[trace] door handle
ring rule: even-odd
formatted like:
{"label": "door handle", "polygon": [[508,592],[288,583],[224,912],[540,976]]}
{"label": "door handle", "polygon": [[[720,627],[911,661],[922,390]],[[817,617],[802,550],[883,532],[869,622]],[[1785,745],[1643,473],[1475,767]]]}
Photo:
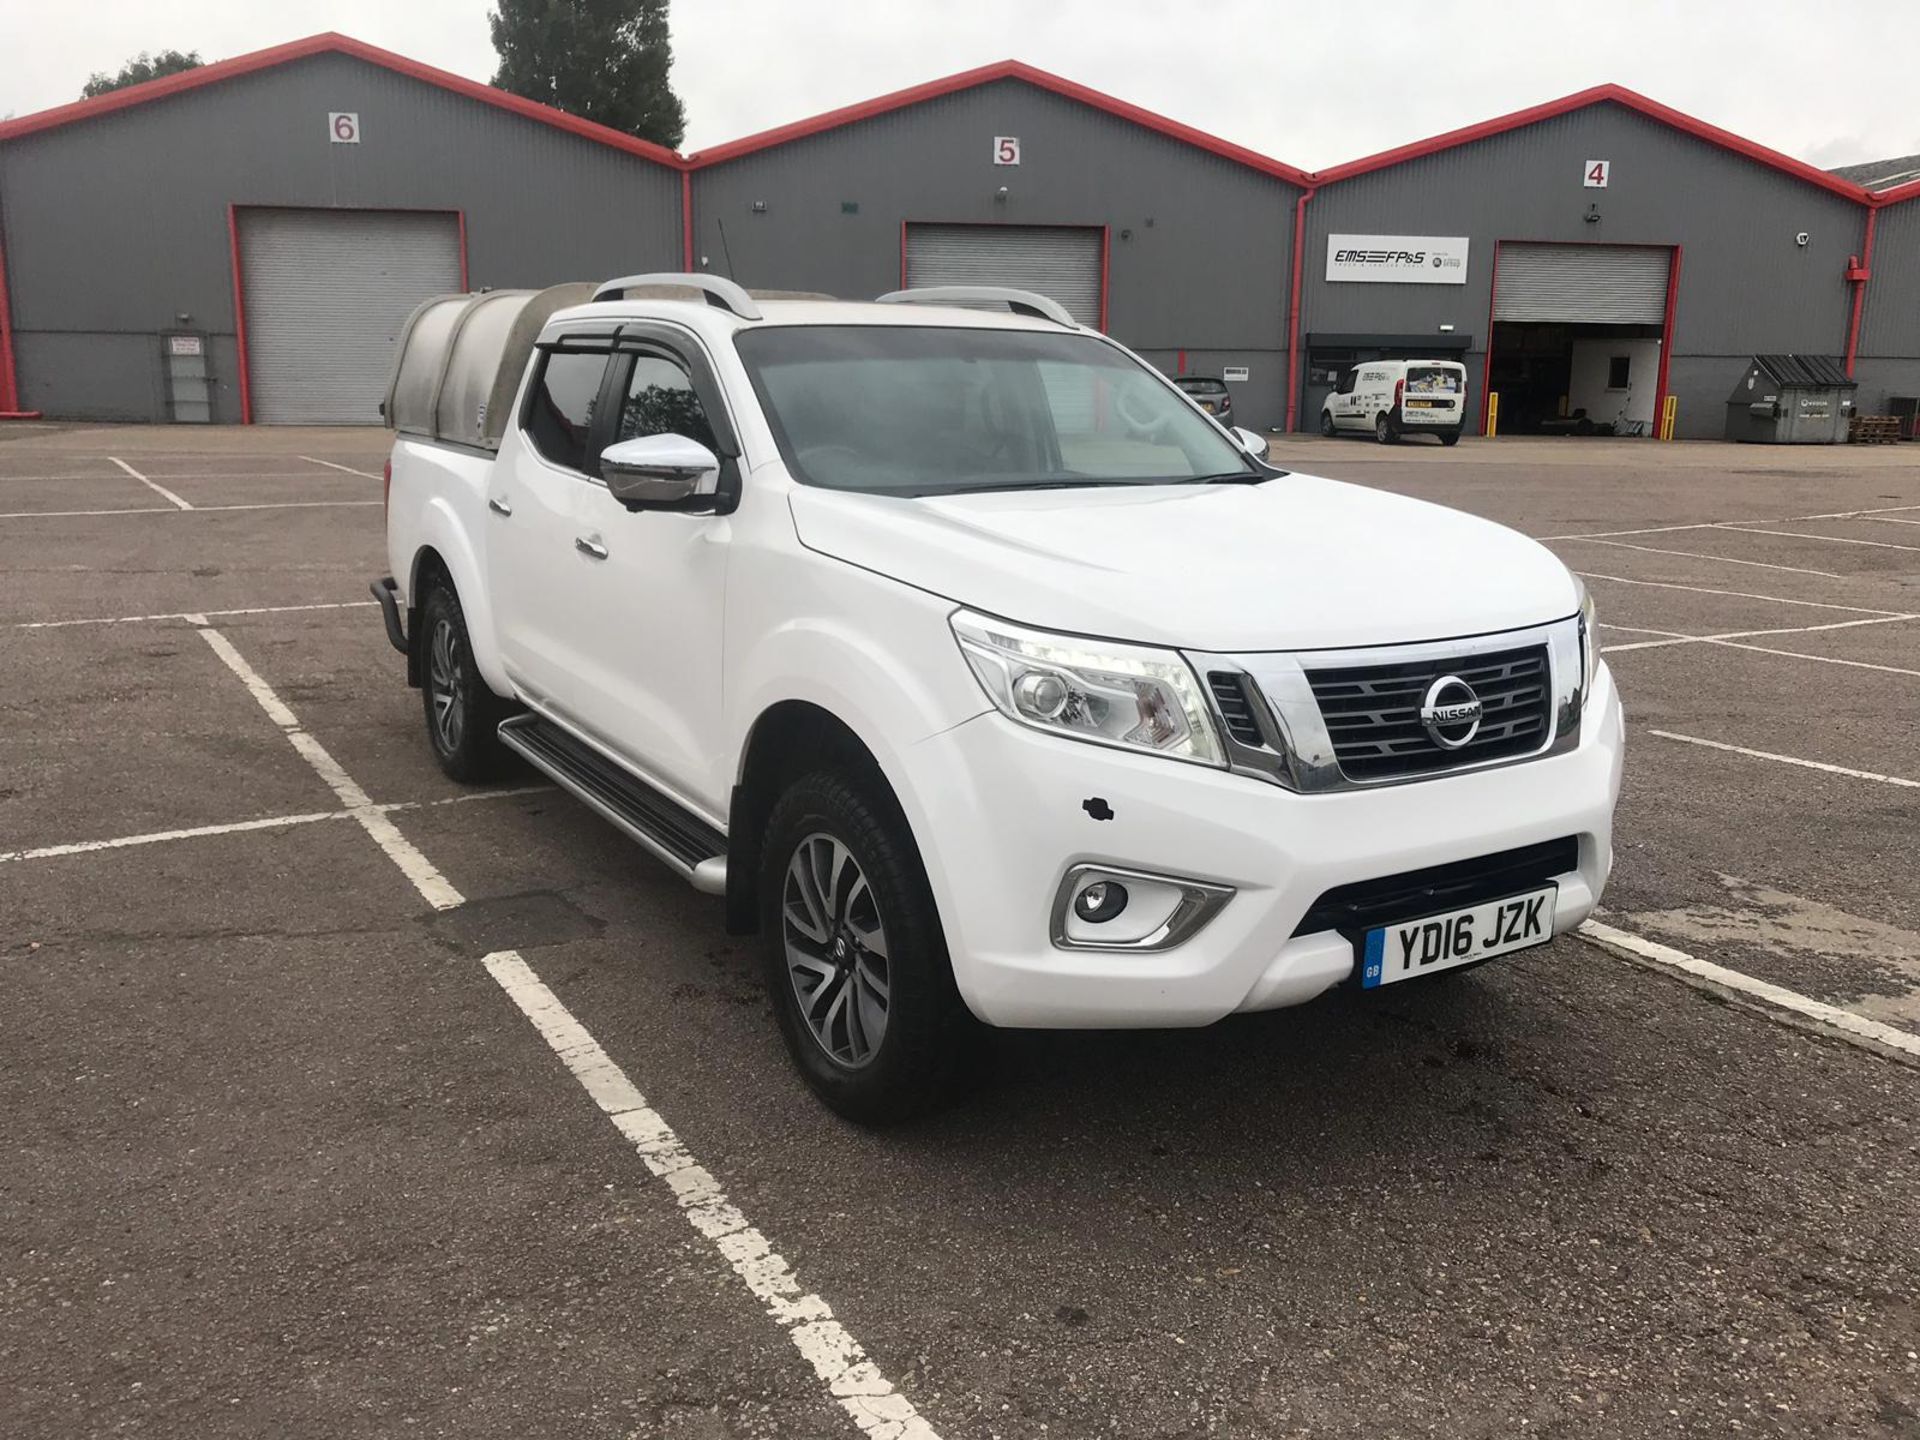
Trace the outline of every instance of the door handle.
{"label": "door handle", "polygon": [[487,502],[489,509],[495,513],[504,517],[511,516],[513,512],[511,503],[502,497],[490,496]]}
{"label": "door handle", "polygon": [[608,558],[608,549],[602,544],[595,540],[585,537],[576,537],[574,545],[577,550],[593,559],[602,560]]}

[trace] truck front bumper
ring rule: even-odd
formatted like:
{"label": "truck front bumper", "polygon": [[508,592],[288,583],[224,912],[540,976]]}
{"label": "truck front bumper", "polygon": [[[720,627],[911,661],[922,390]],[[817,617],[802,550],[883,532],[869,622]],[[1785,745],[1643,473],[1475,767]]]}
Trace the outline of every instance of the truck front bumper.
{"label": "truck front bumper", "polygon": [[[991,712],[913,746],[910,812],[944,923],[959,990],[977,1017],[997,1026],[1080,1028],[1197,1026],[1232,1013],[1301,1004],[1353,975],[1355,941],[1336,929],[1296,933],[1315,900],[1340,887],[1555,841],[1577,841],[1577,863],[1557,875],[1556,934],[1576,927],[1595,906],[1611,867],[1611,816],[1620,786],[1624,741],[1621,706],[1604,665],[1583,714],[1578,747],[1537,760],[1381,788],[1306,795],[1221,770],[1046,736]],[[1081,866],[1105,867],[1232,891],[1187,939],[1160,949],[1063,948],[1056,940],[1063,880]]]}

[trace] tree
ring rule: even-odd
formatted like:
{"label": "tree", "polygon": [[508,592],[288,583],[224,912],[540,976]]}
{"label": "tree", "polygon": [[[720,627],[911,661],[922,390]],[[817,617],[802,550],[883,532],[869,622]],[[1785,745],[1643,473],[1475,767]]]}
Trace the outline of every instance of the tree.
{"label": "tree", "polygon": [[669,148],[678,147],[684,132],[684,111],[668,80],[672,59],[666,0],[498,0],[498,8],[488,15],[492,38],[501,61],[494,86]]}
{"label": "tree", "polygon": [[197,51],[164,50],[156,54],[142,52],[125,63],[117,74],[110,76],[103,72],[93,72],[83,89],[82,98],[93,98],[128,86],[142,83],[200,67],[204,63]]}

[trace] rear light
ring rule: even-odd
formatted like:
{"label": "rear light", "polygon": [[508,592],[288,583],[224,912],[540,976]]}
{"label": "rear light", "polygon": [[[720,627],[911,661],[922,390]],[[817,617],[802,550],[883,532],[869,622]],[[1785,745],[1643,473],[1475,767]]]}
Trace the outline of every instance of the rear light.
{"label": "rear light", "polygon": [[392,475],[392,462],[389,456],[383,467],[383,516],[390,512],[390,498]]}
{"label": "rear light", "polygon": [[1395,382],[1393,405],[1396,410],[1402,407],[1405,389],[1405,379],[1400,379]]}

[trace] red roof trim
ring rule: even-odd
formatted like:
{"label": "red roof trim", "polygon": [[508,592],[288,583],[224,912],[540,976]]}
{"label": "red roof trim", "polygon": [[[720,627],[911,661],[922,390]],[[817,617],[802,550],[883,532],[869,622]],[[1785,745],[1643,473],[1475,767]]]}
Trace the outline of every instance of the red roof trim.
{"label": "red roof trim", "polygon": [[1872,193],[1871,203],[1876,207],[1900,203],[1910,199],[1920,198],[1920,180],[1914,180],[1886,190]]}
{"label": "red roof trim", "polygon": [[0,142],[46,131],[321,54],[332,53],[346,55],[615,149],[679,170],[685,164],[675,152],[610,128],[333,32],[327,32],[29,115],[0,123]]}
{"label": "red roof trim", "polygon": [[1871,203],[1868,191],[1801,161],[1690,116],[1619,85],[1603,84],[1536,106],[1330,168],[1315,177],[1320,184],[1331,184],[1497,135],[1601,103],[1615,103],[1675,129],[1857,203]]}
{"label": "red roof trim", "polygon": [[905,89],[693,153],[687,158],[691,168],[700,169],[954,93],[1007,79],[1018,80],[1099,110],[1252,169],[1304,188],[1312,182],[1305,172],[1241,146],[1024,63],[1008,59]]}

